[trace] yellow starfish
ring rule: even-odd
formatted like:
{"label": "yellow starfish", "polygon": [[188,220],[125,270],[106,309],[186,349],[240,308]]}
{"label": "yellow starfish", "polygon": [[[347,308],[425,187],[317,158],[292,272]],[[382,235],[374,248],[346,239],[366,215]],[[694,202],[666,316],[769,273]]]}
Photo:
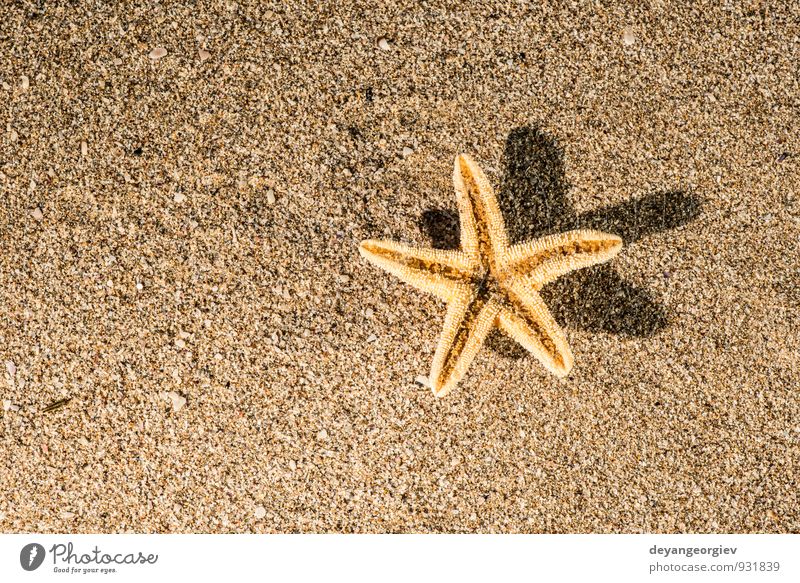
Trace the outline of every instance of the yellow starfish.
{"label": "yellow starfish", "polygon": [[455,159],[454,183],[460,217],[461,247],[458,251],[420,248],[390,241],[365,240],[359,246],[360,254],[369,261],[419,289],[433,294],[446,302],[448,307],[444,325],[431,367],[429,383],[436,397],[443,397],[460,381],[490,330],[496,325],[527,349],[550,371],[560,377],[566,376],[572,368],[573,357],[563,332],[551,314],[538,292],[546,284],[571,271],[607,261],[622,249],[622,241],[619,237],[592,230],[576,230],[544,237],[525,243],[510,246],[503,218],[491,185],[482,170],[469,156],[462,154]]}

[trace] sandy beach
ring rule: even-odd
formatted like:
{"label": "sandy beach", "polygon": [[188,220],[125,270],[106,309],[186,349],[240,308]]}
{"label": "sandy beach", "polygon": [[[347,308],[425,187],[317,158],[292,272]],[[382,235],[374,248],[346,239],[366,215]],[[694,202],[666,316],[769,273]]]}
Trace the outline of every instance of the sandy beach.
{"label": "sandy beach", "polygon": [[[800,8],[778,3],[661,2],[569,7],[486,2],[201,2],[125,3],[3,2],[0,20],[0,532],[508,532],[559,533],[800,532],[800,116]],[[578,271],[545,287],[542,293],[572,348],[575,364],[567,379],[557,379],[509,337],[494,331],[455,390],[438,400],[425,385],[446,306],[362,260],[357,247],[363,239],[388,239],[449,250],[459,245],[459,225],[453,186],[453,159],[461,152],[473,156],[492,182],[513,243],[579,227],[620,235],[624,249],[607,264]]]}

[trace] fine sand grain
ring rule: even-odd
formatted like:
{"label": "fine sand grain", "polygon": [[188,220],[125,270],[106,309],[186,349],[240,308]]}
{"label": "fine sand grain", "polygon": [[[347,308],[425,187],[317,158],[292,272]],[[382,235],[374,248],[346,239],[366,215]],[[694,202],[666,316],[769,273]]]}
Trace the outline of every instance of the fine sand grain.
{"label": "fine sand grain", "polygon": [[[800,11],[782,2],[675,2],[555,8],[500,2],[278,3],[230,2],[1,2],[0,13],[0,531],[101,532],[800,532],[800,313],[800,76]],[[358,242],[373,237],[449,248],[459,241],[451,164],[459,152],[471,153],[494,183],[513,242],[580,226],[620,234],[626,245],[612,263],[573,274],[545,288],[545,297],[573,349],[576,365],[567,379],[556,379],[512,341],[494,333],[456,389],[442,400],[416,380],[428,373],[445,307],[358,258]]]}

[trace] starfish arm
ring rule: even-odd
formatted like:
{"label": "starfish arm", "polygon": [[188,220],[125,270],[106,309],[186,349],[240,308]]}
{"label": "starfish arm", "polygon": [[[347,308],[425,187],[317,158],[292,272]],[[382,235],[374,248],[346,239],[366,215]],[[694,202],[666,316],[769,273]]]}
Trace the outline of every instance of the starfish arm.
{"label": "starfish arm", "polygon": [[622,240],[617,236],[593,230],[574,230],[567,232],[548,236],[510,247],[504,258],[503,270],[515,274],[537,289],[571,271],[608,261],[622,249]]}
{"label": "starfish arm", "polygon": [[462,378],[486,337],[495,324],[500,307],[497,301],[487,296],[476,296],[467,289],[462,294],[449,303],[444,325],[433,361],[430,376],[430,384],[436,397],[444,397]]}
{"label": "starfish arm", "polygon": [[454,185],[459,209],[461,233],[461,249],[472,256],[480,255],[483,261],[488,262],[493,257],[499,257],[508,246],[508,241],[502,214],[490,183],[480,167],[466,153],[456,157],[454,167]]}
{"label": "starfish arm", "polygon": [[393,274],[403,281],[423,291],[430,293],[443,300],[447,301],[461,289],[469,278],[472,270],[470,258],[460,251],[419,248],[397,242],[366,240],[360,244],[359,251],[362,256],[375,265]]}
{"label": "starfish arm", "polygon": [[539,294],[533,287],[517,281],[506,292],[508,303],[504,305],[497,318],[499,328],[510,336],[534,355],[546,369],[559,377],[566,377],[573,365],[573,357],[563,331],[553,317]]}

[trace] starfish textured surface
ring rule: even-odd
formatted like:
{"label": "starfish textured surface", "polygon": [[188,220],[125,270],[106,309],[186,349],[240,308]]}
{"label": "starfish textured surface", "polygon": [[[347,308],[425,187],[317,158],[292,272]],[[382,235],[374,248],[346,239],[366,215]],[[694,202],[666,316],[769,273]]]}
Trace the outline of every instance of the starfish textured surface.
{"label": "starfish textured surface", "polygon": [[362,256],[404,281],[445,301],[448,307],[444,325],[432,364],[429,381],[435,395],[443,397],[461,380],[491,329],[497,326],[527,349],[550,371],[560,377],[566,376],[572,368],[573,358],[564,334],[538,293],[544,285],[571,271],[608,261],[622,249],[622,240],[616,236],[592,230],[575,230],[547,236],[525,243],[510,245],[503,218],[491,185],[481,169],[469,156],[463,154],[455,157],[454,182],[460,218],[461,243],[459,251],[419,248],[395,242],[366,240],[359,247]]}

